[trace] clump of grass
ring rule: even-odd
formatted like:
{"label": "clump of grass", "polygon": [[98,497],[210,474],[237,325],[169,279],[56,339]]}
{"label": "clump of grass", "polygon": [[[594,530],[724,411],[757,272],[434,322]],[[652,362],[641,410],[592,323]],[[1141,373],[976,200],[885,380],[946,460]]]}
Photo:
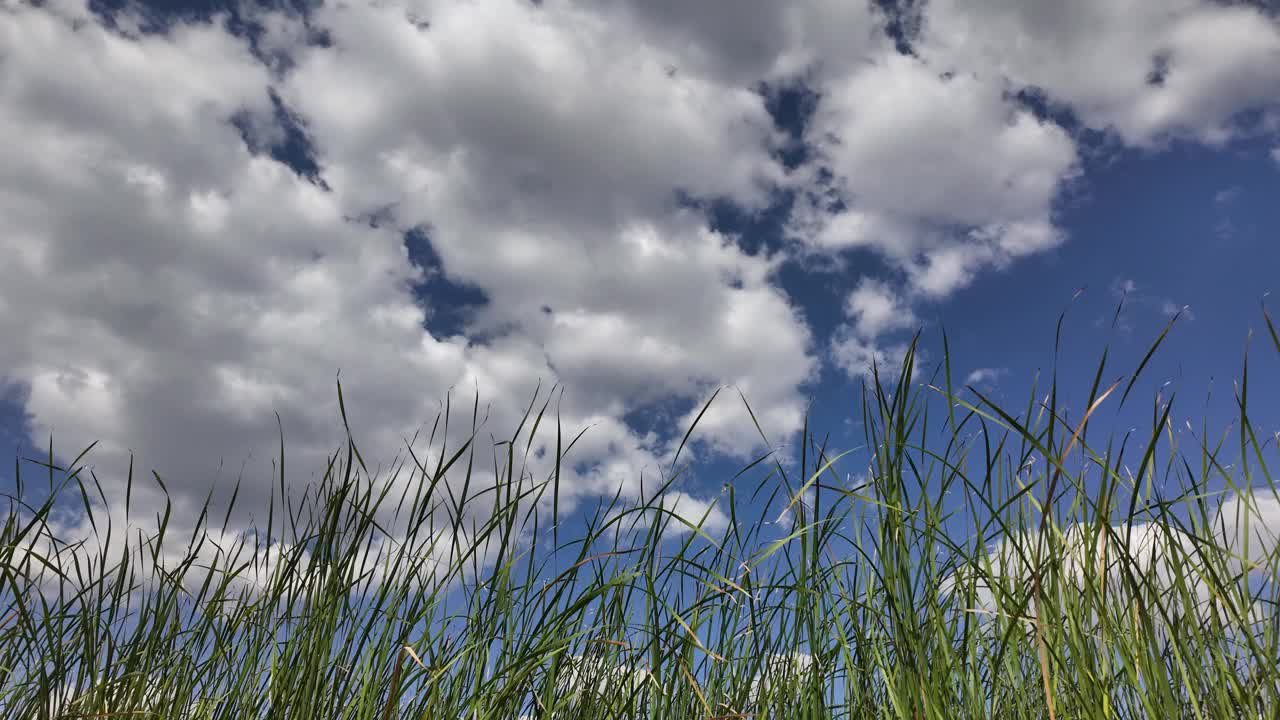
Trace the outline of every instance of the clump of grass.
{"label": "clump of grass", "polygon": [[[320,480],[299,499],[285,492],[282,433],[279,494],[273,490],[264,527],[228,533],[233,497],[219,529],[207,501],[188,539],[173,534],[168,503],[149,534],[123,535],[109,523],[94,524],[90,538],[60,538],[55,508],[68,495],[90,512],[92,497],[109,500],[79,462],[59,468],[48,451],[48,498],[29,503],[21,465],[0,539],[0,716],[16,718],[467,718],[1008,718],[1259,717],[1280,704],[1277,552],[1260,523],[1260,507],[1280,501],[1247,412],[1247,359],[1239,394],[1239,475],[1223,468],[1222,443],[1180,450],[1170,429],[1171,402],[1157,405],[1133,475],[1127,441],[1099,443],[1087,433],[1090,417],[1107,402],[1124,403],[1164,333],[1127,381],[1103,388],[1104,352],[1081,419],[1069,422],[1059,406],[1057,381],[1016,414],[951,381],[949,352],[927,385],[914,384],[915,342],[895,378],[874,377],[860,404],[869,463],[864,482],[852,486],[835,471],[841,457],[804,428],[797,476],[767,452],[728,481],[719,505],[730,521],[714,533],[703,518],[680,517],[658,497],[680,477],[675,471],[652,499],[608,498],[571,537],[560,522],[559,473],[571,451],[557,417],[555,471],[538,481],[525,475],[532,437],[551,424],[537,392],[519,429],[492,448],[496,483],[486,488],[471,484],[479,438],[440,451],[434,469],[412,456],[409,482],[385,482],[369,473],[351,434]],[[789,523],[771,524],[780,504]],[[135,484],[130,466],[124,512]]]}

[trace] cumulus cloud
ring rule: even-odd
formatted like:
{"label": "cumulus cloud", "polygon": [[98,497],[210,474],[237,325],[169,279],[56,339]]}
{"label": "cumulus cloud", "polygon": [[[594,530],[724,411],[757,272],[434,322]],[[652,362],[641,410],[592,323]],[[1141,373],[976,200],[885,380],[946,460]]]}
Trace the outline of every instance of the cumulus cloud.
{"label": "cumulus cloud", "polygon": [[[915,55],[909,57],[877,44],[856,43],[861,61],[811,76],[822,98],[805,132],[813,158],[788,230],[811,248],[831,253],[859,247],[877,252],[904,274],[901,294],[911,304],[941,300],[969,284],[984,270],[1010,268],[1019,258],[1053,249],[1066,239],[1053,213],[1057,196],[1080,174],[1075,138],[1056,122],[1038,116],[1018,96],[1022,92],[1045,99],[1053,117],[1068,113],[1089,127],[1113,130],[1124,143],[1153,148],[1174,137],[1216,144],[1264,128],[1243,126],[1242,112],[1259,109],[1273,114],[1280,94],[1280,28],[1274,18],[1255,8],[1196,0],[1125,3],[979,2],[927,2],[899,25],[906,30]],[[866,337],[838,344],[844,367],[857,373],[885,342]]]}
{"label": "cumulus cloud", "polygon": [[[877,372],[883,384],[893,385],[902,369],[907,354],[910,348],[909,343],[897,343],[884,345],[874,340],[861,338],[847,330],[847,326],[842,326],[833,337],[831,347],[832,361],[851,378],[872,379]],[[918,350],[912,372],[913,381],[918,374],[920,365],[925,356]]]}
{"label": "cumulus cloud", "polygon": [[748,696],[750,707],[756,708],[763,702],[786,700],[799,694],[799,690],[808,682],[811,673],[815,671],[815,660],[811,654],[798,651],[788,653],[770,655],[766,660],[762,669],[753,677]]}
{"label": "cumulus cloud", "polygon": [[[642,512],[630,513],[628,521],[615,528],[620,535],[639,528],[648,528],[652,524],[661,525],[664,538],[672,538],[687,535],[695,530],[715,538],[728,527],[729,517],[718,504],[719,495],[704,499],[679,490],[669,490],[660,497],[641,496],[647,501]],[[632,502],[615,508],[610,519],[637,508]]]}
{"label": "cumulus cloud", "polygon": [[1222,545],[1238,556],[1244,570],[1250,571],[1270,560],[1280,543],[1280,499],[1273,493],[1264,494],[1259,491],[1231,495],[1219,508],[1215,529],[1222,541]]}
{"label": "cumulus cloud", "polygon": [[1043,91],[1053,101],[1067,106],[1088,126],[1115,131],[1127,144],[1151,147],[1176,136],[1209,143],[1223,143],[1243,131],[1238,114],[1247,109],[1274,109],[1280,96],[1280,23],[1260,8],[1241,3],[1221,3],[1208,0],[1143,0],[1121,3],[1098,0],[1074,2],[991,0],[972,2],[938,0],[926,5],[917,48],[921,55],[942,68],[975,72],[1012,83],[1016,87]]}
{"label": "cumulus cloud", "polygon": [[762,0],[712,0],[693,4],[670,0],[606,0],[602,2],[574,2],[578,5],[607,8],[613,17],[671,53],[678,72],[686,69],[718,78],[727,84],[745,86],[758,82],[784,83],[797,78],[836,74],[861,61],[866,54],[893,46],[885,31],[890,19],[878,4],[835,0],[799,0],[785,4]]}
{"label": "cumulus cloud", "polygon": [[[92,459],[109,489],[120,489],[131,450],[177,494],[201,497],[225,460],[234,469],[248,456],[240,506],[256,506],[265,496],[280,413],[291,480],[307,480],[342,438],[333,377],[341,369],[348,415],[364,456],[384,462],[437,413],[447,392],[479,390],[486,420],[480,438],[512,432],[538,383],[564,385],[562,420],[572,432],[588,426],[563,485],[569,500],[589,493],[639,492],[638,474],[663,467],[674,449],[628,428],[621,416],[636,403],[667,398],[701,399],[718,383],[735,383],[749,396],[764,427],[785,436],[802,422],[800,387],[816,370],[808,329],[770,277],[780,259],[747,255],[674,200],[676,190],[761,207],[783,175],[771,152],[779,139],[759,94],[689,71],[670,76],[668,51],[641,42],[584,8],[521,3],[324,6],[308,22],[330,42],[312,46],[297,19],[264,11],[259,47],[292,58],[286,73],[267,68],[220,17],[151,34],[113,32],[82,3],[67,1],[0,12],[6,59],[0,74],[0,128],[20,141],[0,149],[0,247],[11,260],[0,267],[0,329],[9,340],[0,351],[6,379],[26,387],[33,430],[73,452],[98,440]],[[424,227],[446,277],[481,289],[488,302],[462,336],[435,331],[413,288],[425,275],[405,254],[404,231]],[[744,409],[729,407],[707,414],[702,433],[712,448],[744,456],[755,444]],[[284,136],[278,105],[298,119],[320,170],[310,179],[261,152]],[[552,462],[544,423],[530,469],[545,476]],[[472,429],[455,406],[446,442],[456,449]],[[418,456],[430,464],[440,453],[439,440]],[[125,10],[116,27],[141,24]],[[478,484],[495,482],[481,463]]]}
{"label": "cumulus cloud", "polygon": [[870,278],[864,278],[846,299],[845,311],[847,316],[853,319],[856,332],[862,336],[875,337],[888,330],[909,328],[916,323],[916,318],[911,310],[886,282]]}
{"label": "cumulus cloud", "polygon": [[[1244,577],[1273,564],[1280,538],[1280,498],[1254,491],[1243,495],[1233,494],[1220,505],[1201,539],[1163,523],[1145,522],[1107,526],[1101,529],[1079,524],[1065,528],[1061,535],[1061,564],[1057,567],[1065,588],[1082,587],[1088,578],[1105,583],[1113,603],[1126,603],[1138,594],[1158,593],[1170,599],[1172,611],[1205,617],[1214,612],[1214,595],[1203,581],[1210,567],[1218,577]],[[986,614],[1009,612],[1001,588],[1023,592],[1028,586],[1038,534],[1026,533],[1003,538],[988,549],[986,556],[977,559],[978,566],[966,566],[944,579],[944,593],[973,591],[974,609]],[[1192,586],[1191,607],[1180,607],[1175,578],[1185,576]],[[1251,620],[1258,607],[1242,608]],[[1228,575],[1220,576],[1220,563],[1225,564]]]}
{"label": "cumulus cloud", "polygon": [[[906,281],[880,287],[879,296],[892,291],[902,309],[897,322],[877,322],[870,307],[850,318],[861,327],[842,329],[831,347],[838,366],[857,374],[869,365],[867,358],[890,351],[877,334],[905,328],[912,303],[940,299],[968,284],[986,267],[1006,268],[1017,258],[1056,247],[1065,238],[1053,222],[1052,203],[1061,185],[1077,175],[1075,142],[1060,126],[1040,120],[1008,97],[1006,85],[997,79],[963,71],[956,72],[897,51],[886,30],[891,24],[910,29],[916,20],[872,3],[836,3],[816,0],[763,7],[752,13],[710,2],[692,12],[674,4],[615,1],[606,5],[639,22],[647,37],[674,49],[686,65],[741,81],[749,76],[779,85],[801,82],[820,97],[802,132],[810,159],[790,176],[787,186],[798,194],[788,225],[788,235],[802,243],[805,251],[835,256],[855,246],[879,252]],[[761,23],[772,23],[773,33],[760,30]],[[872,301],[865,289],[859,300]]]}
{"label": "cumulus cloud", "polygon": [[[60,509],[38,521],[24,508],[14,514],[28,531],[12,546],[7,564],[26,587],[50,598],[74,591],[73,579],[115,575],[124,566],[138,579],[134,589],[152,592],[160,589],[161,577],[177,583],[193,596],[211,590],[203,585],[211,578],[213,588],[226,578],[225,599],[255,598],[270,587],[325,584],[333,571],[331,566],[320,567],[306,546],[284,537],[278,513],[270,537],[265,526],[246,531],[206,518],[196,527],[165,523],[165,500],[153,489],[133,487],[131,509],[114,497],[90,514]],[[415,575],[397,578],[421,591],[451,578],[456,560],[454,540],[463,548],[477,547],[477,557],[489,560],[498,554],[497,543],[487,539],[478,546],[472,539],[472,526],[464,524],[455,535],[450,525],[441,522],[417,529],[410,538],[403,520],[395,525],[382,526],[396,537],[370,531],[366,541],[354,548],[353,565],[372,588],[382,584],[388,567],[396,563],[417,563]],[[201,510],[187,497],[180,494],[168,509],[172,518],[184,520],[198,516]],[[293,505],[297,518],[314,509],[307,500]]]}
{"label": "cumulus cloud", "polygon": [[[745,255],[727,239],[709,231],[702,215],[674,207],[673,191],[728,198],[745,207],[761,207],[783,172],[770,151],[780,140],[758,94],[691,71],[668,72],[673,57],[660,46],[638,42],[625,25],[570,4],[505,2],[474,6],[433,6],[430,31],[409,30],[395,12],[356,7],[326,8],[315,17],[352,56],[341,58],[323,48],[296,48],[297,67],[282,92],[307,117],[336,192],[357,209],[371,191],[399,200],[394,212],[403,224],[429,224],[432,243],[449,276],[483,289],[492,301],[481,311],[474,330],[515,327],[545,349],[559,377],[575,390],[576,408],[611,408],[660,396],[701,397],[715,382],[738,384],[758,408],[766,426],[784,434],[799,426],[799,386],[811,379],[817,360],[808,354],[809,332],[785,297],[768,279],[780,259]],[[700,436],[717,449],[745,458],[755,444],[746,412],[723,402],[703,418]],[[360,111],[349,110],[352,95],[364,98]]]}
{"label": "cumulus cloud", "polygon": [[1065,131],[1008,102],[1001,86],[964,73],[948,76],[913,57],[888,52],[833,83],[807,129],[811,141],[834,176],[832,192],[847,208],[833,222],[815,229],[812,240],[831,247],[871,246],[896,259],[907,261],[953,228],[964,228],[984,245],[1009,254],[1032,252],[1057,243],[1058,238],[1045,227],[1055,191],[1076,160],[1074,144]]}
{"label": "cumulus cloud", "polygon": [[878,338],[892,331],[914,329],[918,321],[905,296],[888,282],[865,276],[846,298],[844,312],[849,322],[838,327],[831,340],[831,356],[836,365],[853,378],[872,379],[874,369],[890,381],[900,369],[908,348],[907,342],[886,344]]}
{"label": "cumulus cloud", "polygon": [[[858,247],[876,252],[897,274],[893,290],[882,286],[878,295],[894,295],[899,322],[876,323],[866,310],[853,316],[855,327],[838,331],[832,347],[838,365],[852,375],[866,374],[871,358],[899,353],[900,344],[877,338],[879,333],[907,328],[912,305],[940,300],[968,285],[986,268],[1007,269],[1016,259],[1057,247],[1065,238],[1053,219],[1053,202],[1061,187],[1078,175],[1076,143],[1060,126],[1041,120],[1009,98],[1002,84],[971,73],[951,73],[890,48],[876,51],[840,75],[824,78],[822,98],[804,133],[813,157],[800,174],[809,173],[788,224],[788,234],[812,250],[836,254]],[[864,289],[863,302],[872,299]]]}
{"label": "cumulus cloud", "polygon": [[[1184,558],[1195,551],[1193,541],[1184,533],[1155,524],[1138,523],[1133,525],[1110,526],[1097,535],[1084,525],[1074,525],[1063,532],[1062,544],[1064,551],[1061,568],[1062,577],[1070,584],[1082,583],[1103,567],[1109,583],[1122,584],[1127,571],[1133,571],[1141,578],[1168,583],[1171,570],[1165,560],[1171,552]],[[1005,538],[993,547],[988,558],[978,560],[991,563],[991,578],[1000,583],[1012,578],[1018,578],[1018,587],[1027,587],[1026,581],[1031,576],[1036,537],[1029,534]],[[994,588],[985,580],[979,579],[976,587],[978,608],[994,612],[1004,605]],[[959,573],[946,586],[964,585],[965,573]],[[1120,538],[1120,547],[1106,548],[1113,538]]]}
{"label": "cumulus cloud", "polygon": [[1009,371],[1005,368],[976,368],[967,375],[965,380],[965,384],[970,385],[988,385],[993,384]]}
{"label": "cumulus cloud", "polygon": [[673,492],[665,494],[658,504],[678,519],[671,523],[667,528],[668,534],[684,534],[691,531],[689,525],[697,527],[703,531],[713,535],[722,531],[728,526],[728,516],[716,504],[714,500],[702,500],[682,492]]}
{"label": "cumulus cloud", "polygon": [[[56,717],[75,716],[89,704],[105,698],[114,711],[118,711],[120,706],[136,704],[128,699],[133,688],[108,687],[98,691],[100,695],[86,692],[77,693],[74,683],[69,680],[51,689],[42,709],[38,706],[27,715],[17,717],[24,717],[28,720],[37,720],[43,717]],[[145,706],[153,706],[161,699],[157,689],[148,681],[137,704]]]}
{"label": "cumulus cloud", "polygon": [[1056,246],[1063,238],[1052,222],[1052,202],[1060,185],[1075,173],[1075,144],[1061,127],[1039,120],[1010,101],[999,84],[968,74],[947,75],[915,58],[888,51],[832,83],[806,131],[822,167],[833,176],[824,192],[808,192],[792,220],[793,235],[830,250],[870,247],[909,273],[910,290],[938,298],[968,284],[980,267],[1006,265],[1012,259]]}
{"label": "cumulus cloud", "polygon": [[570,713],[588,703],[605,704],[612,708],[642,706],[647,696],[657,691],[656,677],[646,668],[631,662],[615,662],[599,656],[575,655],[565,659],[560,676],[556,679],[557,699],[568,696],[565,711]]}

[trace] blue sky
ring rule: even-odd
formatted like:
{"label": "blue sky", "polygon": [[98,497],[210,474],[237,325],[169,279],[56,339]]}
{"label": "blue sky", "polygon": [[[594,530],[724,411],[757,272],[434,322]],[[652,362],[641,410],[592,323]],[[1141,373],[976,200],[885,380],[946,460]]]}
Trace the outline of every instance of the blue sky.
{"label": "blue sky", "polygon": [[[564,385],[567,432],[591,425],[567,487],[577,501],[638,492],[639,467],[648,486],[713,388],[741,386],[775,444],[793,448],[804,411],[838,451],[859,443],[857,392],[873,356],[888,363],[917,327],[930,365],[941,358],[940,327],[948,329],[957,381],[981,369],[994,399],[1022,409],[1036,371],[1050,372],[1056,317],[1068,308],[1060,373],[1076,418],[1104,344],[1113,343],[1107,380],[1130,373],[1174,309],[1187,308],[1114,426],[1146,428],[1154,390],[1173,379],[1182,419],[1220,431],[1233,417],[1230,386],[1280,264],[1280,20],[1253,5],[1202,1],[971,3],[755,3],[523,2],[314,5],[128,5],[60,0],[0,10],[0,128],[19,141],[0,151],[0,250],[15,260],[0,270],[1,443],[41,453],[52,430],[57,448],[73,452],[98,439],[94,463],[107,487],[119,487],[130,449],[177,493],[196,499],[244,466],[250,485],[266,493],[279,411],[296,480],[303,483],[341,439],[333,380],[340,370],[361,449],[387,462],[449,393],[466,408],[477,385],[497,439],[514,429],[536,383]],[[675,500],[701,510],[734,471],[763,451],[734,391],[723,392],[692,449],[698,468]],[[1277,353],[1257,334],[1251,383],[1257,428],[1276,433]],[[1122,294],[1127,299],[1117,328],[1110,321]]]}

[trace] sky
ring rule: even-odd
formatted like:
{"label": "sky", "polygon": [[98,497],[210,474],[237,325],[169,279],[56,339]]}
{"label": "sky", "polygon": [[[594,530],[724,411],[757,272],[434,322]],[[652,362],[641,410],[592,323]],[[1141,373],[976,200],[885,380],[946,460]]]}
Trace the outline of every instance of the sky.
{"label": "sky", "polygon": [[[1280,416],[1264,400],[1280,389],[1261,314],[1280,262],[1280,17],[1264,3],[1187,0],[750,1],[599,0],[331,3],[0,2],[0,374],[0,443],[24,454],[70,458],[96,440],[89,463],[106,489],[118,495],[130,457],[197,507],[211,485],[246,478],[240,501],[250,508],[269,494],[280,415],[291,482],[312,479],[344,438],[335,380],[363,456],[387,464],[421,428],[414,450],[433,463],[424,438],[448,395],[454,409],[450,448],[466,439],[475,391],[494,439],[509,437],[539,388],[571,437],[585,427],[562,487],[570,504],[639,494],[668,471],[676,446],[712,391],[724,387],[681,457],[698,467],[671,489],[673,503],[696,514],[707,508],[733,472],[771,448],[793,463],[804,418],[839,451],[860,442],[858,397],[873,362],[892,365],[920,329],[924,381],[942,356],[941,329],[947,330],[955,377],[1021,409],[1036,377],[1052,370],[1055,322],[1066,311],[1059,374],[1079,416],[1099,355],[1111,343],[1108,379],[1129,374],[1174,313],[1182,313],[1126,410],[1139,428],[1163,382],[1181,393],[1175,420],[1225,428],[1248,334],[1254,331],[1250,384],[1263,434],[1280,431]],[[541,433],[529,469],[545,478],[556,436]],[[766,448],[734,389],[745,395],[771,444]],[[0,481],[12,485],[12,463],[2,463]]]}

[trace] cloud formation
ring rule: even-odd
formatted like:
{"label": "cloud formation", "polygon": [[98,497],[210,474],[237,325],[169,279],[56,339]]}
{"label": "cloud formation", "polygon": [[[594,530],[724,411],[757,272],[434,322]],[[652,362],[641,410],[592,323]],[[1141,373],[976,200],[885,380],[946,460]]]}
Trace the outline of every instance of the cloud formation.
{"label": "cloud formation", "polygon": [[[798,426],[802,407],[798,388],[815,368],[808,331],[769,276],[778,259],[746,255],[673,200],[676,188],[759,206],[782,175],[769,150],[776,134],[759,95],[690,75],[667,76],[663,52],[626,41],[625,31],[579,9],[508,3],[432,8],[429,33],[402,7],[325,7],[310,19],[332,38],[329,46],[309,46],[296,20],[268,14],[262,47],[291,55],[291,71],[273,75],[223,23],[178,23],[167,33],[129,36],[110,31],[81,4],[6,9],[0,20],[8,49],[0,123],[24,143],[7,145],[1,211],[8,221],[2,323],[8,338],[0,365],[29,391],[27,404],[37,436],[53,430],[60,447],[78,449],[98,439],[94,460],[119,474],[132,448],[179,493],[200,494],[224,458],[233,469],[250,453],[260,478],[275,445],[274,411],[281,415],[291,466],[313,472],[341,437],[332,375],[341,368],[349,414],[365,455],[386,460],[432,415],[449,389],[480,390],[491,433],[510,433],[539,381],[568,386],[561,408],[567,428],[593,427],[574,450],[584,474],[565,485],[570,494],[638,491],[639,470],[655,471],[670,449],[631,431],[620,418],[634,404],[676,396],[700,400],[715,383],[735,382],[749,394],[764,425],[784,435]],[[411,288],[425,273],[406,258],[403,231],[424,226],[448,277],[481,288],[489,301],[466,336],[436,334]],[[301,120],[321,169],[316,183],[260,152],[282,136],[272,94]],[[743,455],[754,443],[733,411],[707,417],[705,436],[719,448]],[[55,74],[43,59],[63,53],[80,66]],[[460,445],[465,423],[453,423],[449,440]]]}
{"label": "cloud formation", "polygon": [[[1221,610],[1207,578],[1214,578],[1229,585],[1258,569],[1267,567],[1280,545],[1280,500],[1272,494],[1253,492],[1226,497],[1202,532],[1187,533],[1162,523],[1116,524],[1099,529],[1079,523],[1061,530],[1059,575],[1064,593],[1094,583],[1099,589],[1105,584],[1111,604],[1119,606],[1152,593],[1165,598],[1170,612],[1205,618]],[[1037,534],[1027,533],[1005,537],[990,547],[986,555],[945,578],[942,592],[972,598],[974,605],[968,609],[989,615],[1011,612],[1010,602],[1018,603],[1030,586]],[[1191,593],[1190,607],[1181,607],[1180,577]],[[1240,608],[1247,619],[1257,619],[1260,607]],[[1035,613],[1029,607],[1024,613],[1030,617]],[[1005,594],[1011,590],[1016,594],[1011,599]]]}
{"label": "cloud formation", "polygon": [[967,375],[964,384],[971,385],[991,386],[1001,377],[1007,373],[1007,369],[1003,368],[976,368]]}
{"label": "cloud formation", "polygon": [[1280,24],[1262,8],[1243,3],[1223,3],[1206,0],[1142,0],[1120,3],[1097,0],[1074,2],[987,0],[980,2],[937,0],[926,4],[918,47],[922,56],[941,67],[1005,80],[1015,87],[1041,90],[1054,102],[1066,106],[1087,126],[1115,132],[1127,144],[1151,148],[1178,137],[1217,145],[1255,129],[1239,113],[1247,108],[1275,112],[1280,101]]}

